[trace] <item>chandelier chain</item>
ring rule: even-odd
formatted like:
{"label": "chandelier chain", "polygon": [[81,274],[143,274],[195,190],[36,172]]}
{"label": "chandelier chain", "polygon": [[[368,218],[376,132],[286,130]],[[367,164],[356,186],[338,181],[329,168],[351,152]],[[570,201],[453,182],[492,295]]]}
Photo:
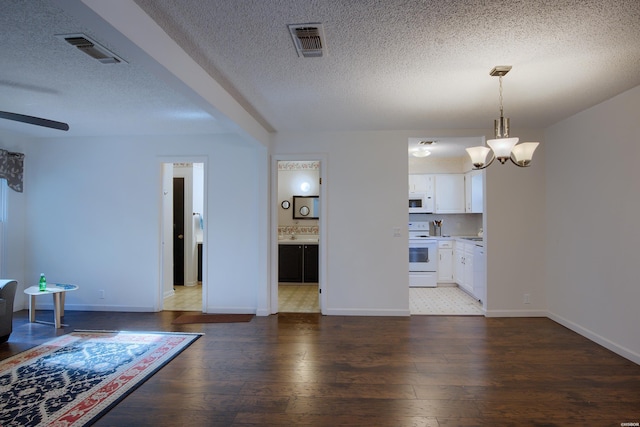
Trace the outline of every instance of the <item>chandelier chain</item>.
{"label": "chandelier chain", "polygon": [[500,113],[500,117],[503,117],[503,97],[502,78],[504,76],[500,75],[499,78],[499,99]]}

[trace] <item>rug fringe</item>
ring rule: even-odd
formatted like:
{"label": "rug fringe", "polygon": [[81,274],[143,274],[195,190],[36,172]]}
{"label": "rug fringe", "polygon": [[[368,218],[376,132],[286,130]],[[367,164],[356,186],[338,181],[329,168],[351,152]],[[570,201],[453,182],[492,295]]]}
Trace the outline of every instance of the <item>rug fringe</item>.
{"label": "rug fringe", "polygon": [[72,332],[97,333],[120,333],[143,334],[157,334],[164,335],[168,334],[175,335],[196,335],[203,336],[206,334],[202,332],[197,332],[165,331],[139,331],[117,330],[100,330],[80,329],[76,329]]}

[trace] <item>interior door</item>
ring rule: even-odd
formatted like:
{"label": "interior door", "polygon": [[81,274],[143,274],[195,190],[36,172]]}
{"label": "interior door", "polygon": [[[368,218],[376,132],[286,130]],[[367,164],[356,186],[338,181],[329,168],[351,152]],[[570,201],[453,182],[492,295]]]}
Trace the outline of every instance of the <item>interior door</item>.
{"label": "interior door", "polygon": [[184,178],[178,177],[173,177],[173,244],[174,242],[173,251],[174,279],[174,285],[184,285],[184,253],[185,249],[184,240],[184,200],[185,182]]}

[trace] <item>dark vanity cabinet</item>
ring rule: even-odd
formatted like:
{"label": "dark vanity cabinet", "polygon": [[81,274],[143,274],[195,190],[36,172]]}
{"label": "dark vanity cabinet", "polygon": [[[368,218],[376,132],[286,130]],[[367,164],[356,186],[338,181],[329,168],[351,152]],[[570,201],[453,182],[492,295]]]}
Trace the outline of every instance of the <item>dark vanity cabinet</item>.
{"label": "dark vanity cabinet", "polygon": [[303,282],[310,282],[314,283],[318,282],[319,258],[318,259],[319,254],[318,245],[316,244],[304,244],[303,247]]}
{"label": "dark vanity cabinet", "polygon": [[296,283],[309,282],[318,282],[318,244],[279,244],[278,278],[279,282],[292,282]]}

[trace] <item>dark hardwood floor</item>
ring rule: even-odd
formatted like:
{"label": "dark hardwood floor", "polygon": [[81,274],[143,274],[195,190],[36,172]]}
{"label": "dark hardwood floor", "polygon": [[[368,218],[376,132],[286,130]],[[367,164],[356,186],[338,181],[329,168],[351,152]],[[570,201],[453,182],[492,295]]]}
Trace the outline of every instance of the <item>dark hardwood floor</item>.
{"label": "dark hardwood floor", "polygon": [[[640,421],[640,366],[635,364],[547,319],[419,316],[397,318],[321,316],[317,314],[285,314],[255,318],[249,323],[174,325],[170,323],[180,312],[144,313],[66,312],[64,329],[56,330],[50,325],[28,323],[27,310],[14,316],[14,331],[8,343],[0,344],[0,360],[74,329],[153,330],[204,332],[202,337],[99,420],[96,426],[300,426],[613,426]],[[52,312],[38,312],[38,319],[50,319]]]}

